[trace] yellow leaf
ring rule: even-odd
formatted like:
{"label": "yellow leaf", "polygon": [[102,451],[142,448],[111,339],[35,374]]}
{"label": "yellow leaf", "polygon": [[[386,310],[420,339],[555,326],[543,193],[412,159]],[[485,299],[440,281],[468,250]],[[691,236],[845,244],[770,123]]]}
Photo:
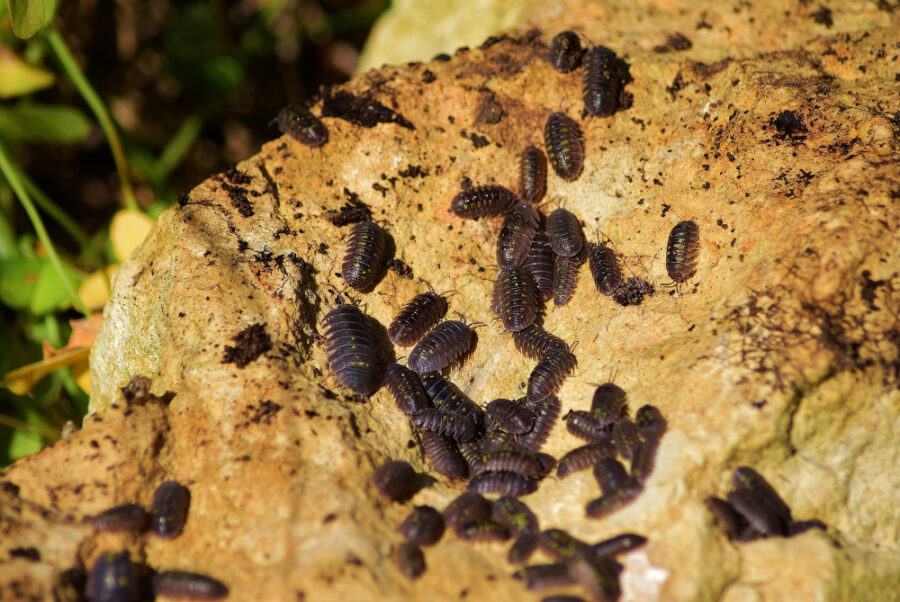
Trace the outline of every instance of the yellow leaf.
{"label": "yellow leaf", "polygon": [[91,311],[99,310],[104,306],[111,294],[111,281],[118,269],[118,265],[111,265],[103,269],[98,270],[88,275],[79,287],[77,293],[83,304]]}
{"label": "yellow leaf", "polygon": [[84,359],[72,365],[72,374],[80,388],[89,396],[91,392],[91,385],[89,365],[89,359]]}
{"label": "yellow leaf", "polygon": [[25,63],[5,47],[0,46],[0,98],[5,99],[29,94],[35,91],[52,86],[54,82],[54,77],[52,73]]}
{"label": "yellow leaf", "polygon": [[32,364],[27,365],[7,373],[3,381],[4,386],[17,395],[23,395],[29,392],[34,385],[44,376],[52,371],[63,367],[72,365],[82,360],[87,362],[91,347],[81,347]]}
{"label": "yellow leaf", "polygon": [[153,220],[141,212],[135,210],[123,209],[115,214],[110,225],[110,238],[112,246],[119,260],[124,262],[131,254],[142,242],[154,224]]}

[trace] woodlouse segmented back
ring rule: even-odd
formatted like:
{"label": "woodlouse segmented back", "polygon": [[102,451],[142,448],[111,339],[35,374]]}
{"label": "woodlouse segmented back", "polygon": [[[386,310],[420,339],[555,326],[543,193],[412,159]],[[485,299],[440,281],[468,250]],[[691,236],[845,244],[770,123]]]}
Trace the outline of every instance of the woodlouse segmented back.
{"label": "woodlouse segmented back", "polygon": [[562,563],[557,564],[539,565],[531,565],[518,570],[512,576],[517,579],[524,581],[526,588],[531,591],[539,591],[547,589],[569,585],[575,583],[574,579],[570,576],[566,564]]}
{"label": "woodlouse segmented back", "polygon": [[282,134],[288,134],[301,143],[311,147],[318,147],[328,142],[328,132],[326,126],[306,108],[298,105],[288,105],[281,110],[275,120]]}
{"label": "woodlouse segmented back", "polygon": [[500,310],[500,316],[506,330],[514,332],[526,328],[532,324],[537,316],[538,306],[537,290],[533,279],[529,272],[518,266],[514,266],[502,269],[495,282],[496,299]]}
{"label": "woodlouse segmented back", "polygon": [[594,420],[590,412],[579,410],[571,410],[565,417],[566,427],[569,432],[577,437],[587,441],[593,441],[610,440],[611,429],[607,426],[601,424]]}
{"label": "woodlouse segmented back", "polygon": [[569,181],[575,180],[583,170],[584,156],[584,143],[581,129],[577,122],[561,112],[554,112],[548,119],[544,127],[545,146],[547,150],[549,162],[558,176],[564,180]]}
{"label": "woodlouse segmented back", "polygon": [[605,427],[612,424],[623,415],[627,407],[627,394],[622,388],[612,383],[605,383],[598,386],[593,394],[591,410],[591,417],[597,422],[600,427]]}
{"label": "woodlouse segmented back", "polygon": [[469,473],[468,464],[460,452],[456,442],[453,438],[436,432],[426,430],[422,434],[422,442],[425,454],[435,471],[451,479],[466,479]]}
{"label": "woodlouse segmented back", "polygon": [[561,402],[555,395],[551,395],[541,401],[533,402],[526,399],[525,403],[535,414],[536,418],[532,430],[525,434],[516,436],[516,443],[520,449],[538,451],[546,441],[561,412]]}
{"label": "woodlouse segmented back", "polygon": [[373,478],[377,491],[392,501],[403,501],[411,497],[417,489],[417,474],[411,465],[404,461],[397,460],[387,462],[375,470]]}
{"label": "woodlouse segmented back", "polygon": [[516,497],[508,496],[504,496],[494,501],[492,505],[492,518],[505,526],[515,535],[517,535],[525,531],[530,531],[535,532],[539,530],[538,518],[530,508],[523,502]]}
{"label": "woodlouse segmented back", "polygon": [[118,553],[104,552],[96,559],[90,571],[86,589],[88,600],[99,600],[116,602],[138,600],[140,591],[136,570],[126,550]]}
{"label": "woodlouse segmented back", "polygon": [[614,250],[604,244],[591,245],[589,256],[589,263],[591,274],[598,292],[604,295],[613,295],[622,283],[623,279],[618,256]]}
{"label": "woodlouse segmented back", "polygon": [[647,439],[635,448],[631,461],[631,477],[640,484],[644,484],[647,480],[654,469],[656,456],[659,446],[659,439]]}
{"label": "woodlouse segmented back", "polygon": [[584,542],[574,537],[564,530],[558,529],[548,529],[540,533],[539,543],[539,547],[551,557],[564,563],[577,555],[590,553],[590,547]]}
{"label": "woodlouse segmented back", "polygon": [[529,477],[542,476],[545,471],[544,465],[538,457],[532,452],[517,450],[501,450],[483,454],[478,460],[476,473],[508,471]]}
{"label": "woodlouse segmented back", "polygon": [[399,533],[410,543],[421,546],[435,545],[442,537],[445,527],[443,516],[434,508],[430,506],[416,506],[413,510],[398,528]]}
{"label": "woodlouse segmented back", "polygon": [[522,200],[528,203],[535,204],[541,200],[546,190],[547,168],[546,158],[541,150],[531,144],[520,155],[520,181],[519,194]]}
{"label": "woodlouse segmented back", "polygon": [[176,481],[166,481],[159,486],[154,493],[150,512],[151,518],[151,532],[159,537],[168,539],[176,537],[183,531],[187,519],[190,502],[190,493],[188,489]]}
{"label": "woodlouse segmented back", "polygon": [[422,373],[442,370],[467,353],[471,347],[474,332],[463,322],[456,320],[449,320],[440,323],[423,337],[409,355],[408,362],[409,367],[421,374]]}
{"label": "woodlouse segmented back", "polygon": [[522,434],[530,431],[534,424],[535,415],[529,408],[520,402],[506,399],[497,399],[489,402],[485,409],[485,423],[488,430],[495,426],[499,426],[511,434]]}
{"label": "woodlouse segmented back", "polygon": [[620,462],[614,458],[607,457],[599,460],[594,467],[594,475],[604,495],[613,493],[621,488],[629,486],[632,482],[628,473]]}
{"label": "woodlouse segmented back", "polygon": [[557,470],[557,477],[563,478],[571,474],[590,468],[603,458],[615,457],[617,453],[615,447],[609,439],[602,439],[571,450],[560,459]]}
{"label": "woodlouse segmented back", "polygon": [[574,31],[567,30],[559,33],[552,39],[548,52],[547,59],[551,66],[556,70],[562,73],[569,73],[577,67],[581,59],[584,52],[578,35]]}
{"label": "woodlouse segmented back", "polygon": [[644,405],[635,412],[635,421],[642,436],[646,439],[660,439],[667,429],[667,422],[661,413],[659,409],[651,405]]}
{"label": "woodlouse segmented back", "polygon": [[516,265],[521,265],[530,249],[532,241],[539,224],[540,216],[533,206],[527,203],[517,203],[505,217],[497,240],[497,263],[502,267],[508,267]]}
{"label": "woodlouse segmented back", "polygon": [[420,577],[426,571],[426,564],[423,552],[420,547],[412,543],[406,542],[398,547],[396,554],[396,559],[398,567],[402,574],[409,579],[414,580]]}
{"label": "woodlouse segmented back", "polygon": [[428,430],[434,430],[450,436],[460,441],[467,441],[475,437],[482,429],[483,412],[480,407],[461,391],[452,383],[436,373],[431,372],[420,375],[425,389],[435,406],[434,410],[427,410],[413,418],[414,423],[421,428]]}
{"label": "woodlouse segmented back", "polygon": [[503,213],[510,209],[518,200],[515,194],[503,186],[497,185],[484,185],[471,188],[458,193],[454,198],[451,205],[452,212],[463,218],[476,218],[488,216],[495,216]]}
{"label": "woodlouse segmented back", "polygon": [[554,263],[555,257],[547,235],[542,231],[537,231],[534,237],[528,252],[521,266],[532,275],[541,300],[548,301],[553,295]]}
{"label": "woodlouse segmented back", "polygon": [[342,384],[357,393],[368,395],[374,392],[378,387],[376,355],[374,341],[367,318],[355,305],[343,304],[330,311],[323,320],[326,353],[330,367]]}
{"label": "woodlouse segmented back", "polygon": [[600,557],[611,557],[629,552],[646,544],[647,538],[637,534],[625,533],[602,541],[591,546],[591,550],[594,555]]}
{"label": "woodlouse segmented back", "polygon": [[616,55],[613,51],[602,46],[595,46],[587,51],[583,58],[585,69],[583,77],[583,95],[586,113],[595,116],[608,116],[614,113],[618,105],[621,86],[621,81],[615,65]]}
{"label": "woodlouse segmented back", "polygon": [[533,369],[528,381],[527,394],[528,399],[532,401],[538,401],[556,393],[564,380],[575,369],[577,362],[575,356],[568,349],[552,349],[545,354]]}
{"label": "woodlouse segmented back", "polygon": [[563,340],[547,331],[540,324],[534,323],[531,326],[513,333],[513,340],[516,347],[523,355],[532,359],[538,360],[552,349],[568,349],[568,345]]}
{"label": "woodlouse segmented back", "polygon": [[492,511],[492,504],[480,494],[473,491],[465,491],[455,498],[445,509],[443,513],[444,518],[447,524],[455,530],[464,525],[480,519],[490,518]]}
{"label": "woodlouse segmented back", "polygon": [[634,452],[641,442],[640,434],[636,425],[628,417],[622,417],[613,424],[612,431],[612,440],[620,456],[626,460],[631,460]]}
{"label": "woodlouse segmented back", "polygon": [[447,303],[445,298],[433,292],[427,292],[416,296],[404,306],[391,323],[388,329],[388,336],[393,343],[402,346],[408,346],[412,345],[437,324],[447,311]]}
{"label": "woodlouse segmented back", "polygon": [[582,250],[576,255],[572,257],[555,256],[554,267],[553,292],[554,304],[557,306],[565,305],[571,298],[575,291],[578,281],[578,273],[581,266],[587,257],[587,248],[582,246]]}
{"label": "woodlouse segmented back", "polygon": [[346,250],[342,264],[342,276],[349,286],[356,290],[365,292],[373,288],[383,263],[386,246],[386,234],[378,225],[370,221],[363,221],[354,226],[348,238]]}
{"label": "woodlouse segmented back", "polygon": [[534,492],[537,488],[537,482],[533,479],[511,471],[491,471],[478,474],[469,482],[468,489],[483,494],[497,494],[501,496],[523,496]]}
{"label": "woodlouse segmented back", "polygon": [[405,415],[412,417],[424,411],[432,406],[431,402],[418,376],[414,371],[396,363],[392,363],[386,367],[384,383],[387,389],[394,399],[397,406]]}
{"label": "woodlouse segmented back", "polygon": [[137,504],[130,503],[117,506],[102,512],[85,520],[97,530],[105,532],[126,531],[142,532],[148,528],[150,520],[150,516],[143,507]]}
{"label": "woodlouse segmented back", "polygon": [[539,538],[538,532],[530,531],[522,531],[516,538],[509,550],[507,558],[509,563],[514,564],[522,564],[528,561],[537,547]]}
{"label": "woodlouse segmented back", "polygon": [[680,221],[671,231],[667,242],[666,261],[667,273],[674,282],[681,283],[692,277],[695,271],[695,266],[699,250],[699,226],[692,221]]}
{"label": "woodlouse segmented back", "polygon": [[190,572],[169,570],[154,574],[152,580],[152,585],[155,596],[160,597],[183,598],[195,600],[215,600],[224,598],[229,595],[229,589],[224,583],[208,576]]}
{"label": "woodlouse segmented back", "polygon": [[558,208],[547,217],[546,230],[550,240],[551,247],[557,255],[565,257],[574,257],[580,253],[585,243],[581,226],[577,217],[566,209]]}
{"label": "woodlouse segmented back", "polygon": [[499,523],[489,518],[482,518],[462,525],[457,531],[457,535],[462,539],[469,541],[483,542],[492,541],[503,541],[510,538],[510,534],[507,528]]}

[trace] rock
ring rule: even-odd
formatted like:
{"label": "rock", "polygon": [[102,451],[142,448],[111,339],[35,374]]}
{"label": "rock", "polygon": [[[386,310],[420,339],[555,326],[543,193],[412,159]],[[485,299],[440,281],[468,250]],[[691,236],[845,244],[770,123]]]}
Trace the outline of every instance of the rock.
{"label": "rock", "polygon": [[[647,279],[659,292],[627,308],[596,292],[585,267],[574,296],[565,307],[548,306],[544,326],[577,348],[578,368],[561,386],[562,410],[589,409],[595,384],[614,379],[627,393],[633,410],[649,402],[668,420],[653,472],[636,501],[602,521],[585,519],[584,504],[599,493],[589,471],[545,483],[525,499],[545,528],[561,528],[590,543],[627,531],[644,535],[649,543],[622,558],[623,600],[870,599],[896,589],[898,526],[900,391],[898,144],[896,14],[859,1],[834,10],[830,29],[809,16],[818,8],[763,1],[727,10],[684,2],[618,3],[616,9],[567,3],[532,32],[522,29],[446,61],[369,71],[340,89],[362,98],[368,95],[399,116],[370,128],[328,117],[329,143],[313,149],[281,136],[234,169],[206,180],[162,216],[140,250],[121,267],[92,356],[92,412],[81,431],[4,471],[1,510],[0,599],[49,598],[65,570],[87,568],[103,549],[124,549],[154,569],[198,572],[226,582],[234,599],[395,600],[428,596],[435,601],[521,598],[525,590],[510,574],[503,544],[469,545],[451,536],[426,551],[427,573],[410,583],[390,561],[400,538],[394,531],[415,504],[442,508],[466,486],[440,477],[403,505],[376,496],[371,472],[387,459],[407,460],[420,472],[428,469],[407,421],[384,388],[368,400],[341,388],[316,340],[319,319],[338,303],[352,298],[383,326],[418,292],[454,290],[449,310],[483,323],[474,352],[449,377],[477,402],[519,396],[535,362],[520,355],[489,309],[500,219],[460,220],[448,208],[465,180],[515,187],[519,151],[541,140],[545,117],[559,109],[580,121],[586,136],[585,171],[572,183],[550,175],[542,213],[563,205],[581,218],[588,241],[605,236],[624,259],[623,274]],[[830,527],[791,537],[730,544],[715,526],[702,500],[726,494],[732,470],[751,465],[769,480],[799,520],[819,518]],[[628,61],[633,105],[609,118],[581,120],[580,72],[557,74],[544,60],[545,44],[557,31],[575,26]],[[412,280],[389,270],[369,294],[348,293],[338,272],[348,228],[331,224],[328,213],[356,200],[365,203],[394,240],[394,255],[413,271]],[[183,534],[173,540],[92,532],[79,521],[118,503],[149,503],[156,485],[174,479],[191,489],[190,513]],[[666,289],[665,244],[672,225],[685,218],[699,224],[701,249],[694,278]],[[125,403],[119,389],[137,374],[150,377],[153,398]],[[559,422],[544,450],[558,457],[580,444]],[[692,48],[653,52],[676,32],[690,38]],[[560,2],[535,2],[528,15],[550,15]],[[11,548],[34,548],[42,560],[11,557]],[[487,97],[503,109],[479,121]]]}

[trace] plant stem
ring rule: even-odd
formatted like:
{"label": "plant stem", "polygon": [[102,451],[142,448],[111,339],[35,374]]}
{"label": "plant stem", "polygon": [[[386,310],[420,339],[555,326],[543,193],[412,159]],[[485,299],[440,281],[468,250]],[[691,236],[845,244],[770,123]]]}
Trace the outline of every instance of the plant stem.
{"label": "plant stem", "polygon": [[25,431],[42,437],[51,441],[55,441],[59,440],[60,436],[59,432],[49,427],[38,427],[32,426],[24,422],[6,415],[0,413],[0,424],[19,430]]}
{"label": "plant stem", "polygon": [[174,168],[178,165],[194,143],[204,124],[204,118],[197,113],[193,113],[184,120],[161,153],[156,162],[154,173],[155,177],[161,180],[167,179]]}
{"label": "plant stem", "polygon": [[87,317],[90,313],[78,297],[74,288],[63,268],[61,261],[47,232],[40,216],[18,176],[18,171],[11,163],[4,147],[0,142],[0,171],[5,177],[24,208],[32,224],[39,239],[45,247],[48,257],[58,274],[73,302],[73,305]]}
{"label": "plant stem", "polygon": [[18,175],[27,191],[33,198],[34,203],[46,214],[64,229],[78,244],[83,249],[89,246],[90,240],[85,231],[80,227],[76,221],[67,214],[48,197],[30,178],[25,172],[19,171]]}
{"label": "plant stem", "polygon": [[46,38],[62,67],[94,114],[101,127],[106,135],[116,166],[122,190],[125,206],[129,209],[140,210],[128,177],[127,164],[119,136],[102,100],[85,77],[60,34],[51,24],[43,29]]}

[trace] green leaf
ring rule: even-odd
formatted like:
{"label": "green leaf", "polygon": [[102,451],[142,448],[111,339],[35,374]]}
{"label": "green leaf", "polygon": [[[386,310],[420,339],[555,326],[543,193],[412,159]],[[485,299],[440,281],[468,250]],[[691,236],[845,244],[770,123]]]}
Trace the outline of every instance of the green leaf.
{"label": "green leaf", "polygon": [[22,430],[15,430],[12,434],[8,449],[8,454],[11,461],[14,461],[22,457],[36,453],[42,449],[44,445],[44,439],[36,434]]}
{"label": "green leaf", "polygon": [[15,309],[23,309],[27,307],[37,284],[43,263],[50,263],[38,258],[16,257],[8,259],[0,260],[0,301],[9,307]]}
{"label": "green leaf", "polygon": [[43,105],[21,104],[14,107],[0,107],[0,139],[11,142],[31,142],[55,144],[68,144],[81,142],[89,134],[90,122],[84,114],[76,108],[64,105]]}
{"label": "green leaf", "polygon": [[50,72],[41,68],[33,66],[12,53],[8,48],[0,45],[0,98],[10,98],[29,94],[38,90],[52,86],[54,82],[54,75]]}
{"label": "green leaf", "polygon": [[[29,305],[29,309],[36,315],[43,315],[71,305],[71,298],[59,275],[50,261],[43,261]],[[80,280],[72,269],[63,263],[63,269],[70,281],[76,286],[80,283]]]}
{"label": "green leaf", "polygon": [[45,10],[43,0],[7,0],[12,25],[13,33],[21,39],[27,39],[31,37],[41,29],[44,24]]}

